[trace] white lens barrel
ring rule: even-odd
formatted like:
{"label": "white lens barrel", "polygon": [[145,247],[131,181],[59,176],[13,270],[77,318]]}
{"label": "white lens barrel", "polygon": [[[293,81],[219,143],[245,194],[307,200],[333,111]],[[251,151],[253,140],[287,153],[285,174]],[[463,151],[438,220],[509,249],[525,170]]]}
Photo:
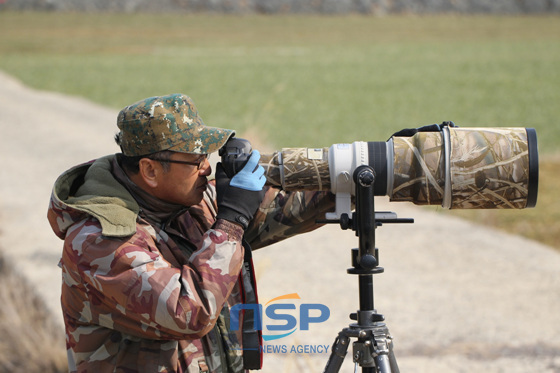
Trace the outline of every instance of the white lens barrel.
{"label": "white lens barrel", "polygon": [[331,192],[336,194],[336,212],[327,214],[327,219],[339,219],[343,213],[351,215],[352,208],[351,203],[351,196],[353,195],[355,187],[352,175],[355,169],[361,165],[368,165],[368,148],[366,142],[355,142],[351,144],[335,144],[330,147],[328,157],[331,182]]}

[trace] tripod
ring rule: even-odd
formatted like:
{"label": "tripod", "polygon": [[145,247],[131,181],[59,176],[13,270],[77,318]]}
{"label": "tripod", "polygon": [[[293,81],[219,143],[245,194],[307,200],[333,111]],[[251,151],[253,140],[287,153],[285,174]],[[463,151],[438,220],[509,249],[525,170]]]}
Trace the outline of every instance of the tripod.
{"label": "tripod", "polygon": [[353,344],[353,359],[356,371],[358,365],[362,367],[362,373],[400,373],[393,351],[393,340],[384,321],[384,315],[378,314],[374,307],[373,282],[373,275],[385,272],[383,267],[379,267],[379,251],[375,246],[375,229],[385,223],[413,223],[413,219],[398,219],[396,213],[376,213],[374,206],[374,191],[375,173],[372,167],[365,165],[357,168],[354,173],[356,208],[351,218],[346,214],[342,214],[340,219],[317,221],[321,223],[339,223],[342,229],[353,229],[359,238],[359,248],[352,248],[352,267],[347,270],[348,274],[359,275],[359,302],[360,308],[357,312],[350,315],[350,319],[357,321],[342,330],[334,341],[324,373],[333,373],[339,371],[348,349],[351,337],[357,339]]}

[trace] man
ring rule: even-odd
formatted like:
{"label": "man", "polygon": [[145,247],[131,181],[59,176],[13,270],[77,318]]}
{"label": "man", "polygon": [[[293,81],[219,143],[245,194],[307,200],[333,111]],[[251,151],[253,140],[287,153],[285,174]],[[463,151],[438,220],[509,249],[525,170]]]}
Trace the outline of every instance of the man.
{"label": "man", "polygon": [[47,217],[54,231],[64,242],[61,266],[63,279],[61,300],[66,330],[69,370],[75,372],[242,372],[246,369],[259,369],[263,360],[259,350],[260,336],[253,326],[253,315],[246,311],[239,320],[240,330],[231,330],[229,307],[241,303],[258,303],[250,252],[293,235],[317,228],[315,218],[334,207],[332,195],[324,192],[287,192],[264,186],[263,168],[258,165],[260,154],[254,151],[243,169],[230,179],[218,163],[215,180],[207,181],[211,171],[207,156],[219,150],[235,132],[205,126],[190,98],[180,94],[145,99],[125,108],[119,113],[117,124],[120,131],[115,138],[123,151],[67,170],[55,182]]}

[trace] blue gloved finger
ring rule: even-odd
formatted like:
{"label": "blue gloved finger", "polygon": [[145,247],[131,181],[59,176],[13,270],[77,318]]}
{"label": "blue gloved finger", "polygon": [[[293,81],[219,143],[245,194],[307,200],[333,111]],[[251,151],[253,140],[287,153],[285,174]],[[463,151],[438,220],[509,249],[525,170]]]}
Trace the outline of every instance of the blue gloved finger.
{"label": "blue gloved finger", "polygon": [[262,186],[263,188],[266,182],[266,178],[264,174],[265,172],[264,168],[262,166],[258,166],[257,170],[253,173],[254,175],[257,179],[258,183],[257,185],[261,185],[260,186],[262,190]]}
{"label": "blue gloved finger", "polygon": [[260,159],[260,152],[257,150],[253,150],[246,164],[241,171],[246,171],[253,172],[253,171],[257,166]]}
{"label": "blue gloved finger", "polygon": [[264,176],[265,170],[260,164],[253,172],[254,175],[259,178],[263,176]]}
{"label": "blue gloved finger", "polygon": [[[253,154],[244,168],[231,179],[230,185],[239,188],[251,191],[261,191],[267,179],[264,176],[264,168],[261,166],[257,166],[260,155],[257,151],[256,154]],[[252,159],[252,163],[248,163],[251,161]]]}
{"label": "blue gloved finger", "polygon": [[251,191],[261,191],[267,179],[263,176],[258,177],[254,174],[250,173],[242,173],[240,172],[233,177],[230,182],[230,186],[231,186]]}

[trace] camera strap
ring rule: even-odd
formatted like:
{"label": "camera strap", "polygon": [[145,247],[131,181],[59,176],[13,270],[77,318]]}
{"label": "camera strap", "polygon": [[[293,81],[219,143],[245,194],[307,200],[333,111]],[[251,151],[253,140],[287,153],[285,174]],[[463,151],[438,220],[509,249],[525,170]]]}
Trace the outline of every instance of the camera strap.
{"label": "camera strap", "polygon": [[[244,369],[261,369],[263,360],[263,347],[262,331],[260,327],[255,326],[262,326],[261,314],[257,311],[259,307],[243,310],[242,334],[243,354]],[[252,253],[249,243],[243,238],[242,243],[244,250],[244,261],[242,269],[243,293],[243,304],[253,304],[258,305],[258,299],[256,282],[252,258]]]}

